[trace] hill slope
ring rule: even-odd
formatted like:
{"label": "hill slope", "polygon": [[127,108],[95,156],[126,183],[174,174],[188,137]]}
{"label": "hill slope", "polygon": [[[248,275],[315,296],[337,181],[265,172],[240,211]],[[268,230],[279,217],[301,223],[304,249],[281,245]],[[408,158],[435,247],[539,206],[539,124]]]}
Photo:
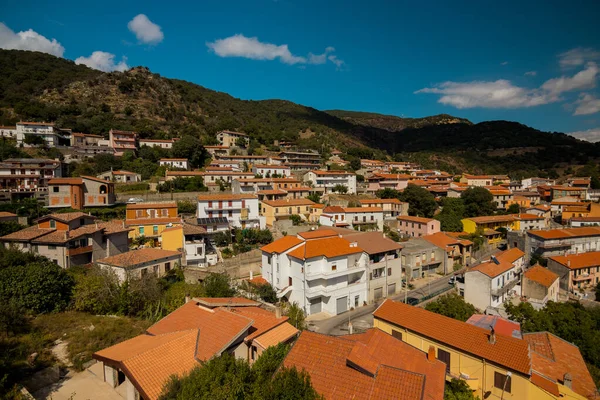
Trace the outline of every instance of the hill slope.
{"label": "hill slope", "polygon": [[271,145],[274,139],[293,140],[301,147],[325,150],[335,147],[362,157],[386,157],[398,153],[400,157],[455,171],[466,169],[472,172],[533,173],[556,167],[561,163],[584,163],[600,154],[600,144],[581,142],[567,135],[543,132],[513,122],[495,121],[472,124],[467,120],[447,115],[440,115],[423,118],[403,118],[370,113],[351,112],[336,110],[325,112],[283,100],[247,101],[185,81],[165,78],[142,67],[125,72],[102,73],[47,54],[0,49],[0,124],[13,124],[20,119],[54,121],[61,126],[88,133],[105,134],[112,128],[138,131],[142,137],[167,138],[189,134],[200,137],[208,144],[215,142],[215,132],[224,129],[241,130],[250,134],[256,144]]}

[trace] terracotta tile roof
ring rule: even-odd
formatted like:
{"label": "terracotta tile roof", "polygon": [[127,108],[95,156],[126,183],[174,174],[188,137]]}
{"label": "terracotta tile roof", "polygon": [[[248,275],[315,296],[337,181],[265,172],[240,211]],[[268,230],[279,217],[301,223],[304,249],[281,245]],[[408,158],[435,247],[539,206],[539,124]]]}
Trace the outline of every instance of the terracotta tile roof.
{"label": "terracotta tile roof", "polygon": [[393,198],[391,199],[371,199],[361,200],[359,201],[361,205],[366,204],[391,204],[389,203],[396,204],[408,204],[402,202],[398,199],[397,198]]}
{"label": "terracotta tile roof", "polygon": [[525,256],[525,253],[521,250],[517,248],[511,248],[495,255],[498,260],[502,262],[508,262],[513,263],[519,259],[520,258]]}
{"label": "terracotta tile roof", "polygon": [[342,171],[330,170],[329,171],[323,170],[311,170],[313,171],[308,171],[321,176],[332,175],[342,175],[346,176],[355,175],[354,173],[346,171]]}
{"label": "terracotta tile roof", "polygon": [[41,217],[33,222],[39,223],[38,222],[47,220],[52,219],[67,223],[74,221],[81,218],[95,220],[98,218],[87,213],[79,212],[69,212],[67,213],[54,213]]}
{"label": "terracotta tile roof", "polygon": [[[531,352],[532,370],[555,383],[562,382],[566,373],[571,374],[573,391],[587,398],[595,398],[596,387],[583,359],[578,347],[548,332],[526,333],[523,338],[530,344]],[[535,378],[531,381],[535,383],[539,378]],[[550,386],[546,383],[539,387]]]}
{"label": "terracotta tile roof", "polygon": [[290,236],[288,235],[262,247],[261,246],[261,251],[272,254],[275,253],[282,253],[303,242],[302,240],[294,236]]}
{"label": "terracotta tile roof", "polygon": [[108,182],[104,179],[99,178],[91,176],[81,176],[82,179],[86,180],[90,180],[96,182],[105,184],[110,185],[112,185],[112,183]]}
{"label": "terracotta tile roof", "polygon": [[184,223],[183,226],[183,234],[186,235],[194,235],[203,234],[207,233],[207,232],[205,228],[201,226],[188,223]]}
{"label": "terracotta tile roof", "polygon": [[41,229],[36,226],[32,226],[12,233],[4,236],[0,237],[0,240],[8,242],[13,241],[29,241],[52,232],[55,230],[53,229]]}
{"label": "terracotta tile roof", "polygon": [[148,225],[162,225],[172,223],[181,223],[181,219],[178,217],[161,217],[159,218],[144,218],[128,219],[125,221],[127,226]]}
{"label": "terracotta tile roof", "polygon": [[83,179],[79,178],[53,178],[48,181],[49,186],[50,185],[83,185]]}
{"label": "terracotta tile roof", "polygon": [[400,399],[407,400],[430,400],[443,398],[445,379],[445,364],[438,360],[429,362],[425,353],[377,329],[371,329],[364,334],[340,336],[328,336],[304,330],[282,363],[286,366],[304,370],[310,375],[313,386],[317,392],[329,400],[363,399],[368,400]]}
{"label": "terracotta tile roof", "polygon": [[258,196],[251,194],[204,194],[198,196],[197,199],[201,201],[222,201],[235,200],[254,199]]}
{"label": "terracotta tile roof", "polygon": [[181,253],[176,251],[165,250],[157,248],[144,248],[142,249],[134,250],[98,260],[96,262],[100,264],[104,264],[112,266],[125,268],[132,267],[145,263],[169,259],[176,257],[181,261]]}
{"label": "terracotta tile roof", "polygon": [[281,200],[262,200],[261,203],[274,207],[300,206],[305,206],[314,205],[315,203],[308,199],[283,199]]}
{"label": "terracotta tile roof", "polygon": [[305,186],[298,186],[300,187],[286,188],[285,191],[290,192],[299,192],[312,191],[313,189],[309,187]]}
{"label": "terracotta tile roof", "polygon": [[381,207],[346,207],[342,209],[344,210],[343,211],[347,213],[362,213],[379,212],[383,212],[383,208]]}
{"label": "terracotta tile roof", "polygon": [[516,217],[513,215],[496,215],[492,216],[488,216],[472,217],[466,218],[464,219],[470,220],[476,223],[477,224],[494,223],[499,222],[512,222],[516,220]]}
{"label": "terracotta tile roof", "polygon": [[495,315],[473,314],[466,322],[466,323],[486,329],[490,330],[492,327],[497,334],[522,339],[520,324],[518,323]]}
{"label": "terracotta tile roof", "polygon": [[524,273],[524,277],[530,280],[538,283],[548,288],[560,277],[553,272],[546,268],[538,264],[530,268]]}
{"label": "terracotta tile roof", "polygon": [[544,211],[548,211],[552,208],[550,206],[546,205],[536,205],[528,208],[528,210],[533,209]]}
{"label": "terracotta tile roof", "polygon": [[581,227],[579,228],[567,228],[563,229],[541,230],[531,230],[527,232],[528,235],[535,236],[544,239],[548,240],[555,239],[561,239],[581,237],[592,236],[596,236],[600,235],[600,227]]}
{"label": "terracotta tile roof", "polygon": [[350,229],[348,234],[341,233],[342,237],[352,242],[356,242],[362,250],[371,255],[399,250],[403,248],[402,245],[388,238],[381,232],[376,231],[368,232],[358,232]]}
{"label": "terracotta tile roof", "polygon": [[170,171],[166,171],[166,176],[186,177],[187,176],[203,176],[209,172],[197,171],[174,171],[168,170]]}
{"label": "terracotta tile roof", "polygon": [[451,250],[451,246],[460,245],[468,246],[474,244],[470,241],[465,239],[456,238],[451,236],[445,232],[438,232],[436,233],[422,236],[421,238],[431,243],[437,247],[441,248],[447,251]]}
{"label": "terracotta tile roof", "polygon": [[269,284],[269,283],[266,279],[261,276],[257,276],[259,277],[254,277],[254,278],[249,280],[249,282],[255,285],[261,286],[262,285]]}
{"label": "terracotta tile roof", "polygon": [[299,234],[297,235],[306,240],[310,239],[314,239],[326,237],[335,237],[339,236],[337,232],[331,229],[327,229],[325,228],[323,229],[318,229],[313,231],[309,231],[298,233]]}
{"label": "terracotta tile roof", "polygon": [[310,207],[313,209],[324,209],[326,205],[318,203],[313,205]]}
{"label": "terracotta tile roof", "polygon": [[3,211],[0,211],[0,218],[13,217],[17,217],[17,214],[12,213]]}
{"label": "terracotta tile roof", "polygon": [[549,189],[553,190],[570,191],[583,191],[587,189],[583,188],[573,187],[567,186],[553,186]]}
{"label": "terracotta tile roof", "polygon": [[484,179],[488,179],[492,180],[493,178],[493,176],[489,175],[477,175],[463,174],[463,178],[464,177],[468,179],[479,179],[477,180]]}
{"label": "terracotta tile roof", "polygon": [[413,216],[397,216],[397,220],[402,221],[414,222],[424,224],[426,224],[432,221],[436,221],[434,219],[421,217]]}
{"label": "terracotta tile roof", "polygon": [[323,212],[326,213],[344,213],[344,208],[343,208],[339,206],[328,206],[324,208]]}
{"label": "terracotta tile roof", "polygon": [[391,323],[459,350],[487,360],[499,365],[518,372],[529,375],[530,371],[529,349],[527,342],[515,338],[497,335],[495,344],[489,343],[489,330],[481,328],[413,306],[389,300],[385,300],[382,304],[374,313],[374,317]]}
{"label": "terracotta tile roof", "polygon": [[401,174],[378,173],[377,173],[376,173],[371,177],[369,179],[373,178],[377,179],[378,178],[385,180],[393,181],[400,180],[409,180],[412,178],[411,175]]}
{"label": "terracotta tile roof", "polygon": [[262,190],[257,192],[258,195],[284,195],[288,193],[286,191],[274,189],[275,190]]}
{"label": "terracotta tile roof", "polygon": [[274,313],[255,306],[248,306],[244,307],[232,307],[227,309],[229,312],[241,315],[251,320],[252,320],[252,326],[249,331],[249,335],[245,337],[245,341],[250,341],[272,329],[288,321],[288,317],[284,316],[277,318]]}
{"label": "terracotta tile roof", "polygon": [[183,227],[180,225],[174,225],[176,226],[169,227],[164,229],[161,233],[161,234],[167,232],[171,232],[181,230],[183,234]]}
{"label": "terracotta tile roof", "polygon": [[155,209],[172,208],[176,208],[178,204],[174,201],[166,201],[164,202],[153,202],[143,203],[127,204],[126,207],[127,210],[138,209]]}
{"label": "terracotta tile roof", "polygon": [[104,233],[108,235],[123,232],[128,232],[132,229],[127,228],[124,224],[124,220],[112,220],[107,222],[101,221],[103,222],[97,222],[98,227],[104,229]]}
{"label": "terracotta tile roof", "polygon": [[512,248],[496,255],[495,258],[498,260],[499,264],[494,263],[496,262],[490,261],[484,262],[468,270],[468,272],[477,271],[482,273],[488,276],[493,278],[497,276],[506,272],[515,267],[514,264],[515,261],[524,256],[523,252],[517,248]]}
{"label": "terracotta tile roof", "polygon": [[285,322],[259,335],[254,338],[253,342],[257,344],[264,349],[266,349],[269,347],[274,346],[280,343],[286,342],[296,335],[297,335],[299,331],[289,323]]}
{"label": "terracotta tile roof", "polygon": [[361,253],[363,250],[357,246],[353,246],[348,240],[337,237],[333,237],[329,238],[325,238],[312,240],[307,241],[287,254],[290,256],[302,260],[323,256],[329,258],[339,257],[352,254]]}
{"label": "terracotta tile roof", "polygon": [[554,256],[548,258],[572,270],[596,266],[600,266],[600,250],[595,252],[590,252],[577,254],[573,254],[560,256]]}
{"label": "terracotta tile roof", "polygon": [[543,216],[539,216],[534,214],[524,213],[520,213],[522,214],[516,214],[517,218],[521,220],[543,220],[544,218]]}
{"label": "terracotta tile roof", "polygon": [[123,170],[115,170],[117,171],[112,171],[112,174],[115,175],[138,175],[137,173],[129,171]]}

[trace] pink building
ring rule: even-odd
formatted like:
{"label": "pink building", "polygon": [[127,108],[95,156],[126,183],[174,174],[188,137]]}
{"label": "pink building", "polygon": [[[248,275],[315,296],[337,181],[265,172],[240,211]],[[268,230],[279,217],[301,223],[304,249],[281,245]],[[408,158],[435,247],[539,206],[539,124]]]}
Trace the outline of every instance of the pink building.
{"label": "pink building", "polygon": [[398,226],[397,224],[399,233],[412,237],[419,237],[440,232],[440,223],[438,220],[421,217],[407,216],[397,216]]}
{"label": "pink building", "polygon": [[[578,289],[590,289],[595,287],[600,281],[600,251],[593,251],[584,253],[564,255],[560,256],[553,256],[548,258],[548,269],[558,275],[560,280],[560,289],[566,290],[572,292]],[[590,229],[588,228],[579,228],[582,229]]]}

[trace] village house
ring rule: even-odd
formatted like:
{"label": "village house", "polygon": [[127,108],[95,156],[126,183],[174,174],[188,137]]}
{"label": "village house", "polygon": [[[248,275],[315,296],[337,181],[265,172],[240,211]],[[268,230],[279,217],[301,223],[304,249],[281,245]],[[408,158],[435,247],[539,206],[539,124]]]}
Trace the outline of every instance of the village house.
{"label": "village house", "polygon": [[366,400],[389,399],[442,399],[444,395],[446,365],[441,361],[436,359],[435,352],[421,351],[400,340],[377,329],[372,328],[359,335],[330,336],[304,330],[284,360],[283,366],[306,371],[316,392],[327,400],[361,399]]}
{"label": "village house", "polygon": [[115,152],[115,156],[119,157],[123,155],[125,151],[135,152],[137,149],[137,133],[129,131],[124,131],[111,129],[109,132],[109,147],[113,148]]}
{"label": "village house", "polygon": [[551,217],[562,216],[565,207],[582,207],[586,206],[586,203],[582,202],[579,198],[568,196],[553,200],[550,204],[551,210]]}
{"label": "village house", "polygon": [[0,211],[0,222],[18,222],[19,218],[18,215],[13,213],[4,211]]}
{"label": "village house", "polygon": [[282,165],[272,165],[256,164],[252,166],[252,171],[255,175],[259,175],[265,178],[276,177],[280,177],[282,178],[291,176],[291,171],[289,167]]}
{"label": "village house", "polygon": [[486,186],[485,188],[491,193],[493,197],[493,201],[496,205],[497,209],[503,210],[507,209],[509,205],[513,203],[513,193],[508,189],[501,186]]}
{"label": "village house", "polygon": [[258,196],[250,194],[202,194],[197,197],[198,202],[196,215],[198,219],[225,218],[231,227],[242,228],[258,228],[263,229],[265,226],[265,219],[260,215]]}
{"label": "village house", "polygon": [[219,156],[225,156],[229,155],[230,148],[229,146],[215,145],[205,145],[204,147],[206,150],[213,158]]}
{"label": "village house", "polygon": [[541,186],[550,186],[555,185],[556,181],[552,179],[535,177],[531,177],[531,178],[522,179],[521,181],[523,189],[536,188],[534,187]]}
{"label": "village house", "polygon": [[283,164],[288,167],[289,167],[291,171],[296,172],[306,172],[306,171],[314,169],[317,165],[316,165],[312,163],[305,163],[301,162],[297,163],[288,163],[290,162]]}
{"label": "village house", "polygon": [[283,161],[284,165],[295,164],[312,164],[312,168],[321,165],[321,155],[317,152],[282,151],[278,155]]}
{"label": "village house", "polygon": [[409,216],[397,216],[397,228],[399,233],[405,236],[412,237],[419,237],[435,233],[440,232],[440,221],[434,219],[421,217]]}
{"label": "village house", "polygon": [[97,174],[97,178],[106,180],[111,182],[120,183],[137,183],[142,181],[141,174],[135,173],[130,171],[120,170],[111,170],[98,175]]}
{"label": "village house", "polygon": [[463,174],[460,180],[460,183],[463,183],[470,187],[479,187],[494,186],[494,180],[493,176],[487,175],[477,175]]}
{"label": "village house", "polygon": [[243,178],[235,179],[232,183],[232,192],[235,194],[256,194],[261,191],[274,190],[288,190],[288,189],[301,187],[302,183],[298,180],[294,178],[263,178],[245,177]]}
{"label": "village house", "polygon": [[502,234],[498,231],[499,227],[508,231],[513,230],[518,230],[517,220],[514,215],[495,215],[493,216],[485,216],[465,218],[461,220],[463,227],[463,231],[469,233],[474,233],[480,231],[486,238],[488,244],[498,244],[502,239]]}
{"label": "village house", "polygon": [[307,232],[300,236],[286,236],[262,247],[262,276],[276,289],[278,298],[285,298],[291,303],[296,302],[308,316],[323,311],[335,315],[360,306],[367,302],[367,254],[351,239],[344,239],[325,230],[319,230],[314,232]]}
{"label": "village house", "polygon": [[175,142],[175,139],[140,139],[139,141],[139,145],[140,147],[144,146],[153,147],[159,147],[163,149],[172,149]]}
{"label": "village house", "polygon": [[564,186],[553,186],[550,188],[551,192],[551,200],[559,199],[565,197],[573,197],[577,198],[581,200],[585,200],[586,196],[587,188],[576,187]]}
{"label": "village house", "polygon": [[400,191],[404,190],[408,185],[410,179],[411,179],[410,175],[402,174],[396,174],[374,173],[374,174],[366,178],[368,185],[367,189],[367,193],[374,194],[378,191],[388,188]]}
{"label": "village house", "polygon": [[63,268],[69,268],[76,265],[86,265],[104,257],[120,254],[128,251],[128,230],[121,221],[103,222],[98,222],[96,217],[80,212],[71,212],[73,213],[50,214],[36,220],[35,225],[1,237],[0,241],[6,246],[15,247],[23,251],[28,251],[39,254],[48,258]]}
{"label": "village house", "polygon": [[595,384],[577,347],[547,332],[527,333],[521,338],[498,334],[494,329],[480,327],[402,303],[386,300],[374,313],[374,327],[379,329],[423,351],[428,351],[433,347],[432,353],[437,354],[437,359],[446,364],[446,376],[464,380],[479,398],[504,399],[556,400],[564,398],[583,399],[593,398],[596,391]]}
{"label": "village house", "polygon": [[324,226],[344,227],[362,231],[374,230],[383,231],[383,209],[380,207],[351,207],[327,206],[323,211],[319,219],[319,223]]}
{"label": "village house", "polygon": [[378,160],[364,159],[360,159],[361,165],[361,169],[363,169],[367,172],[372,172],[377,170],[382,171],[388,170],[385,162]]}
{"label": "village house", "polygon": [[[248,135],[244,133],[238,132],[228,131],[224,130],[226,131],[221,131],[216,134],[216,138],[221,146],[230,147],[248,147],[250,143],[250,139]],[[240,146],[240,142],[242,145]]]}
{"label": "village house", "polygon": [[568,186],[573,187],[589,189],[591,185],[591,177],[572,177],[574,178],[569,178],[567,181]]}
{"label": "village house", "polygon": [[516,196],[520,196],[526,198],[530,201],[530,205],[536,205],[540,204],[541,198],[540,193],[537,191],[513,191],[513,195]]}
{"label": "village house", "polygon": [[356,174],[351,172],[341,171],[312,170],[306,173],[303,178],[305,183],[310,183],[317,188],[323,188],[325,193],[331,193],[335,191],[338,186],[343,186],[348,194],[356,194],[357,190],[356,178]]}
{"label": "village house", "polygon": [[445,250],[422,238],[417,238],[402,243],[401,262],[404,276],[407,282],[437,273],[441,274],[445,274],[446,268],[446,255]]}
{"label": "village house", "polygon": [[[205,185],[216,184],[219,182],[223,182],[227,184],[232,184],[234,180],[246,179],[250,179],[254,177],[254,173],[250,172],[226,171],[205,171],[198,174],[203,177]],[[173,176],[170,173],[169,176]]]}
{"label": "village house", "polygon": [[388,220],[389,219],[395,220],[399,216],[404,216],[408,215],[409,204],[405,202],[401,202],[398,198],[393,198],[391,199],[371,199],[359,200],[361,207],[381,207],[383,210],[384,219]]}
{"label": "village house", "polygon": [[600,217],[573,217],[569,219],[568,224],[569,227],[575,227],[596,226],[600,226]]}
{"label": "village house", "polygon": [[116,197],[113,183],[106,180],[88,176],[82,176],[77,178],[55,178],[48,181],[48,193],[49,201],[48,208],[69,208],[80,210],[86,207],[103,207],[115,205]]}
{"label": "village house", "polygon": [[562,215],[561,213],[563,223],[569,223],[571,219],[576,218],[600,218],[600,203],[587,202],[580,205],[567,205],[563,206]]}
{"label": "village house", "polygon": [[544,307],[548,301],[559,302],[559,276],[551,270],[540,265],[536,263],[536,265],[526,270],[523,275],[522,280],[522,292],[521,294],[525,300],[538,310]]}
{"label": "village house", "polygon": [[431,234],[422,236],[421,238],[433,244],[445,252],[446,258],[444,259],[442,272],[445,274],[452,272],[454,266],[466,266],[470,264],[473,244],[470,240],[452,236],[449,232],[438,232]]}
{"label": "village house", "polygon": [[492,256],[491,260],[484,262],[468,270],[464,275],[464,297],[465,301],[473,305],[480,311],[485,311],[489,308],[495,309],[502,308],[503,304],[512,297],[521,295],[521,275],[523,271],[525,253],[516,248],[513,248]]}
{"label": "village house", "polygon": [[111,256],[96,261],[96,264],[103,268],[112,270],[121,283],[129,278],[140,278],[148,274],[153,274],[157,277],[161,277],[174,267],[181,265],[181,252],[166,250],[159,248],[142,248]]}
{"label": "village house", "polygon": [[195,367],[200,367],[211,358],[226,354],[232,355],[239,359],[252,363],[269,347],[289,342],[297,336],[298,330],[288,323],[288,318],[261,308],[259,303],[243,298],[194,298],[148,328],[145,333],[94,353],[92,357],[102,363],[104,381],[117,392],[126,394],[126,400],[158,400],[164,386],[172,375],[181,377],[187,374]]}
{"label": "village house", "polygon": [[181,224],[181,220],[178,216],[177,202],[173,201],[165,201],[161,202],[151,202],[145,203],[127,204],[126,209],[126,225],[132,229],[129,236],[133,240],[142,237],[147,240],[151,240],[156,245],[158,245],[160,236],[163,230],[176,224]]}
{"label": "village house", "polygon": [[13,139],[17,139],[16,138],[17,131],[16,126],[0,126],[0,137]]}
{"label": "village house", "polygon": [[100,141],[103,140],[103,136],[99,135],[79,133],[72,133],[71,138],[70,145],[74,147],[88,147],[99,146]]}
{"label": "village house", "polygon": [[161,158],[159,161],[159,166],[164,166],[168,168],[169,169],[175,169],[175,168],[179,169],[188,170],[189,168],[189,164],[188,159],[184,158]]}
{"label": "village house", "polygon": [[182,265],[191,266],[207,267],[216,264],[218,260],[217,254],[209,243],[208,232],[204,227],[184,221],[182,225],[175,225],[162,231],[161,236],[161,248],[165,250],[179,251],[182,252]]}
{"label": "village house", "polygon": [[7,199],[24,197],[41,196],[45,196],[48,191],[48,184],[49,180],[62,176],[61,162],[58,160],[46,159],[28,158],[9,158],[0,162],[0,193],[4,192],[8,198]]}
{"label": "village house", "polygon": [[292,215],[297,215],[307,221],[310,214],[310,207],[316,203],[308,199],[291,199],[287,198],[280,200],[264,200],[260,202],[260,215],[265,218],[266,225],[272,227],[276,221],[285,220],[289,220]]}
{"label": "village house", "polygon": [[546,226],[548,226],[551,219],[551,206],[547,205],[538,204],[525,209],[525,213],[538,216],[543,217],[546,222]]}
{"label": "village house", "polygon": [[560,288],[573,293],[577,289],[587,289],[595,287],[600,281],[600,251],[593,251],[588,253],[561,255],[552,256],[548,258],[548,269],[558,275],[560,282]]}
{"label": "village house", "polygon": [[59,129],[54,123],[38,122],[21,122],[16,123],[16,140],[18,146],[27,147],[35,146],[34,144],[28,143],[28,138],[36,137],[41,139],[47,147],[69,146],[71,142],[71,131],[67,129]]}
{"label": "village house", "polygon": [[221,162],[234,162],[241,166],[247,164],[248,168],[251,168],[253,165],[258,164],[264,165],[265,164],[271,164],[269,156],[263,155],[221,155],[223,156],[218,156],[216,161]]}
{"label": "village house", "polygon": [[567,254],[573,254],[600,251],[600,227],[582,227],[578,228],[567,228],[544,230],[531,230],[521,234],[517,232],[509,232],[507,239],[508,247],[517,247],[526,252],[526,261],[529,261],[531,255],[534,255],[545,258]]}

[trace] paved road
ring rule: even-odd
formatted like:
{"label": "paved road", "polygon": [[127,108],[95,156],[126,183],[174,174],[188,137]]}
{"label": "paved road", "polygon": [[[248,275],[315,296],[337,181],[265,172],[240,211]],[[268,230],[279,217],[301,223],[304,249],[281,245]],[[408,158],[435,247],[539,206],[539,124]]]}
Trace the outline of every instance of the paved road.
{"label": "paved road", "polygon": [[[372,326],[373,322],[372,314],[378,306],[378,303],[374,303],[356,309],[324,320],[309,322],[309,329],[313,331],[326,334],[337,335],[348,334],[348,321],[350,320],[355,328],[355,331],[361,331],[367,329]],[[391,297],[394,300],[404,301],[405,297],[410,298],[415,298],[420,299],[429,294],[440,290],[444,288],[449,288],[448,279],[450,277],[446,276],[431,282],[423,287],[409,291],[408,293],[402,292]]]}

